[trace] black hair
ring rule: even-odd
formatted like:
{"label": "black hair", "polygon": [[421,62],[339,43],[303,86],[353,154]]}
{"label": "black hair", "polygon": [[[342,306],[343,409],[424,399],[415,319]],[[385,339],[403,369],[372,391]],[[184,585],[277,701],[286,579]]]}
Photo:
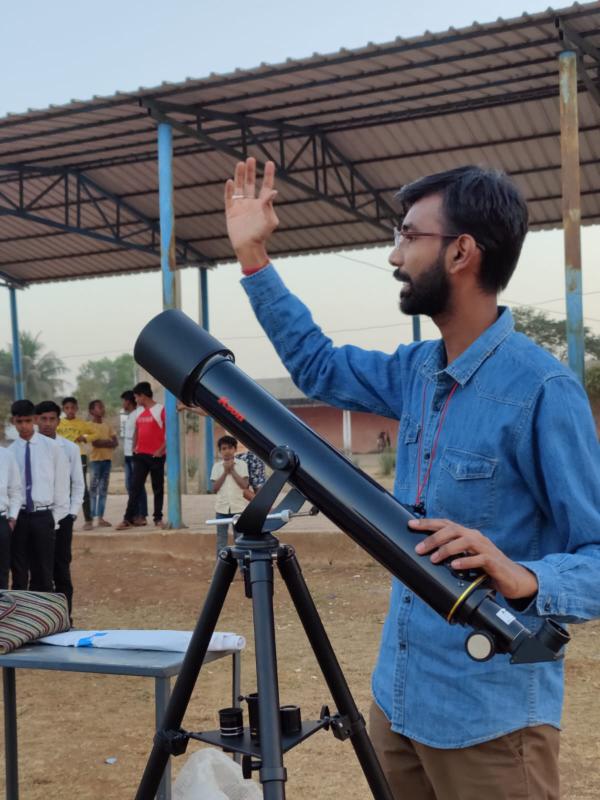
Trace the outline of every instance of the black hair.
{"label": "black hair", "polygon": [[89,402],[88,407],[88,412],[92,413],[92,410],[96,404],[102,403],[103,402],[99,399],[94,399]]}
{"label": "black hair", "polygon": [[11,408],[11,415],[14,417],[33,417],[35,413],[35,408],[33,403],[29,400],[25,399],[21,399],[12,403]]}
{"label": "black hair", "polygon": [[121,400],[126,400],[131,403],[135,405],[136,401],[135,400],[134,392],[131,390],[125,390],[120,396]]}
{"label": "black hair", "polygon": [[48,400],[38,403],[35,407],[35,414],[38,415],[45,413],[53,412],[57,414],[58,417],[60,417],[61,409],[54,401]]}
{"label": "black hair", "polygon": [[217,448],[219,451],[222,445],[228,445],[237,448],[238,442],[233,436],[229,435],[224,435],[217,440]]}
{"label": "black hair", "polygon": [[396,196],[405,214],[412,205],[422,198],[436,194],[441,194],[443,211],[450,233],[471,235],[480,246],[482,253],[479,281],[481,288],[487,293],[497,293],[506,287],[516,267],[528,226],[528,213],[526,203],[520,191],[504,172],[473,166],[465,166],[421,178],[403,187]]}
{"label": "black hair", "polygon": [[64,408],[65,404],[70,403],[72,403],[78,406],[78,402],[76,398],[71,396],[69,397],[65,397],[62,401],[62,407]]}
{"label": "black hair", "polygon": [[152,398],[153,394],[150,383],[146,381],[142,381],[135,385],[133,389],[133,393],[139,395],[143,395],[147,397]]}

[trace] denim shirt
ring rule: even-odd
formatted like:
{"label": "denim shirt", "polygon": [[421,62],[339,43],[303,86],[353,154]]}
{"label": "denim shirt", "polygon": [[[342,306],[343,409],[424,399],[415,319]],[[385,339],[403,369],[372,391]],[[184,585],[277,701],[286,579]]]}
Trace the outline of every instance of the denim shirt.
{"label": "denim shirt", "polygon": [[[580,622],[600,615],[600,452],[588,399],[572,373],[522,334],[515,333],[510,309],[501,309],[497,320],[449,366],[442,340],[401,345],[392,355],[351,346],[335,347],[314,322],[307,308],[287,289],[271,265],[242,281],[257,317],[298,387],[311,397],[342,408],[375,413],[400,420],[394,494],[402,503],[413,504],[431,462],[430,473],[422,495],[428,518],[446,518],[484,533],[508,556],[536,574],[540,590],[518,617],[530,630],[537,630],[547,615],[563,622]],[[545,724],[560,727],[563,689],[563,662],[511,666],[508,655],[496,655],[488,662],[475,662],[466,655],[464,643],[469,630],[446,622],[395,578],[372,682],[373,696],[397,732],[433,747],[458,748],[489,740],[524,727]],[[456,383],[442,426],[440,420],[444,403]],[[432,447],[439,430],[439,437],[432,461]],[[418,477],[419,447],[422,454]]]}

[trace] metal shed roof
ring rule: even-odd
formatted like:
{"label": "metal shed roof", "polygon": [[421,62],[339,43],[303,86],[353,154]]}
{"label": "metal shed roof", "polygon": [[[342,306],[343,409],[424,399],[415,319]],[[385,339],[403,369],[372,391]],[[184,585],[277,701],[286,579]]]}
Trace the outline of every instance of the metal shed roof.
{"label": "metal shed roof", "polygon": [[424,174],[471,162],[503,168],[514,176],[528,199],[533,229],[561,226],[560,140],[557,55],[566,48],[561,36],[581,54],[579,106],[583,222],[600,221],[600,89],[600,1],[448,31],[296,60],[145,89],[0,118],[0,278],[26,283],[159,269],[156,122],[169,121],[174,127],[174,171],[178,264],[208,266],[231,259],[222,213],[222,186],[236,159],[247,154],[275,160],[280,174],[278,210],[281,224],[270,249],[273,255],[317,252],[387,243],[394,220],[393,195],[402,184]]}

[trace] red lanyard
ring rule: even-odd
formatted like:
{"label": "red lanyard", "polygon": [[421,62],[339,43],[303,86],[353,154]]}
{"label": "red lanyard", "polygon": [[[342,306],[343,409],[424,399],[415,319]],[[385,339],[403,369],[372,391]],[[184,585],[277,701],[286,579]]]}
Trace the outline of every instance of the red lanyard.
{"label": "red lanyard", "polygon": [[424,432],[425,410],[425,405],[427,384],[425,383],[423,389],[422,405],[421,424],[420,428],[417,465],[417,493],[415,503],[415,508],[421,508],[424,514],[424,507],[421,500],[429,479],[437,448],[439,438],[450,402],[455,392],[458,388],[459,384],[455,383],[448,395],[444,403],[441,411],[440,418],[434,438],[428,467],[422,481],[420,480],[421,468],[422,445]]}

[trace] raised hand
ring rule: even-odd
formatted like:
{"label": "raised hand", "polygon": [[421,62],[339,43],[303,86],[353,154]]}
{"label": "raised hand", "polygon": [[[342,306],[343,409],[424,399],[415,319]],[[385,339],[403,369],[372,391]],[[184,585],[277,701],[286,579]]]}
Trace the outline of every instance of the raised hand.
{"label": "raised hand", "polygon": [[226,181],[225,188],[225,209],[228,234],[233,248],[243,269],[257,268],[268,264],[267,243],[269,238],[278,225],[279,221],[273,207],[273,201],[277,194],[274,188],[275,166],[271,161],[266,162],[262,184],[256,197],[256,160],[251,157],[244,162],[238,162],[235,169],[234,178]]}

